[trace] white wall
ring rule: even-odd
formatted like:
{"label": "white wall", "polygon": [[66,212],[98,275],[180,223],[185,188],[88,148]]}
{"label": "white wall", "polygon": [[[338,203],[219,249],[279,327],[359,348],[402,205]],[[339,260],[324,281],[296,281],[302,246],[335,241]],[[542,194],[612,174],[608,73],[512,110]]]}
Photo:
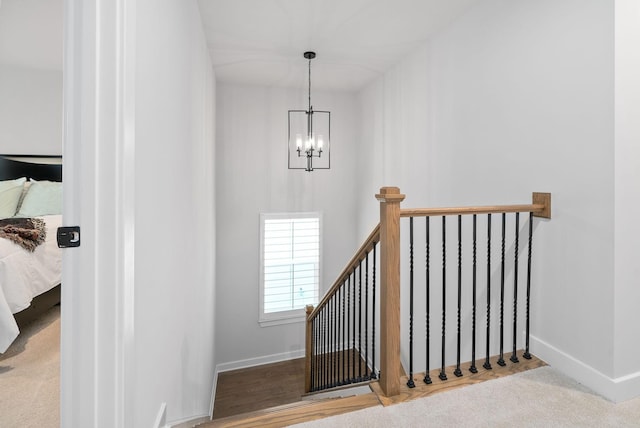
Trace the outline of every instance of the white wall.
{"label": "white wall", "polygon": [[[362,92],[360,96],[365,137],[360,146],[373,148],[359,183],[360,195],[384,185],[398,185],[407,198],[403,206],[449,206],[501,203],[528,203],[532,191],[552,192],[552,221],[538,221],[534,239],[533,350],[607,396],[614,376],[614,296],[614,192],[618,183],[613,169],[629,155],[630,145],[618,150],[614,144],[614,11],[611,2],[598,0],[530,1],[489,0],[481,2],[424,46]],[[359,233],[362,237],[373,220],[370,206],[362,205]],[[622,372],[639,369],[629,359]],[[638,190],[625,179],[626,187],[635,195]],[[631,287],[625,284],[626,297],[634,297]],[[626,279],[633,277],[631,272],[620,270]],[[620,242],[620,249],[629,244]]]}
{"label": "white wall", "polygon": [[637,327],[640,323],[640,313],[637,309],[637,304],[640,300],[640,265],[637,261],[637,245],[640,240],[640,226],[637,220],[640,216],[640,125],[638,118],[640,107],[640,85],[637,80],[640,73],[640,4],[633,0],[617,0],[615,4],[616,31],[615,36],[615,113],[615,301],[615,377],[634,375],[636,386],[640,381],[640,369],[637,356],[640,352],[640,343],[637,339]]}
{"label": "white wall", "polygon": [[402,205],[406,207],[422,207],[429,206],[431,195],[430,189],[435,186],[431,180],[425,180],[425,175],[434,159],[430,154],[434,145],[428,138],[431,127],[429,113],[430,109],[429,105],[430,95],[428,70],[429,66],[429,46],[425,45],[418,48],[414,54],[407,58],[359,93],[361,113],[360,139],[362,156],[359,160],[358,191],[360,216],[359,227],[359,237],[362,241],[379,221],[379,204],[375,198],[382,186],[397,186],[407,196]]}
{"label": "white wall", "polygon": [[0,64],[0,152],[12,154],[37,154],[58,155],[62,154],[62,71],[42,70],[17,66],[9,64]]}
{"label": "white wall", "polygon": [[135,405],[135,426],[151,427],[162,402],[167,404],[166,421],[171,423],[208,415],[215,363],[214,294],[215,239],[214,220],[214,99],[215,83],[196,0],[138,0],[137,5],[136,105],[135,234],[135,376],[133,398]]}
{"label": "white wall", "polygon": [[328,288],[357,248],[356,235],[356,145],[358,116],[355,95],[312,91],[314,109],[331,111],[331,170],[287,170],[287,110],[304,108],[306,104],[305,90],[219,84],[217,94],[216,182],[217,210],[217,293],[216,314],[217,326],[216,359],[223,369],[272,361],[298,356],[304,349],[304,323],[259,327],[259,213],[264,212],[319,211],[323,212],[323,265],[321,273],[324,287]]}

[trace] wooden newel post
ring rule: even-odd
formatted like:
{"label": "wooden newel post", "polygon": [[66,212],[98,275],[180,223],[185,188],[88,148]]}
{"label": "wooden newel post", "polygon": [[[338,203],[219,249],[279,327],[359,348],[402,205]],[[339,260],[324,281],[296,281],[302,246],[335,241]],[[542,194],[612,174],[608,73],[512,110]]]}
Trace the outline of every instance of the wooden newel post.
{"label": "wooden newel post", "polygon": [[398,395],[400,391],[400,375],[401,371],[400,352],[400,203],[405,197],[397,187],[382,187],[376,197],[380,204],[380,330],[380,350],[381,354],[380,369],[380,385],[384,394],[388,396]]}
{"label": "wooden newel post", "polygon": [[305,357],[305,392],[311,392],[311,371],[312,349],[312,323],[309,317],[315,308],[311,305],[306,305],[306,318]]}

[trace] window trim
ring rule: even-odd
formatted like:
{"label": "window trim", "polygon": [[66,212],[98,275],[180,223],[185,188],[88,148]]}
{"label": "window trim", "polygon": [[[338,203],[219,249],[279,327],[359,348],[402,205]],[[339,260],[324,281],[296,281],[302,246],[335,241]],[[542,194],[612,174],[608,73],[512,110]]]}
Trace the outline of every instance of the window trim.
{"label": "window trim", "polygon": [[259,311],[258,322],[261,327],[265,327],[279,325],[294,323],[298,323],[306,321],[306,314],[304,308],[292,310],[266,313],[264,311],[264,296],[265,292],[264,283],[264,230],[265,220],[280,219],[292,219],[317,218],[319,222],[319,240],[318,301],[321,297],[323,249],[323,217],[322,212],[294,212],[260,213],[260,235],[259,258],[260,269],[259,282]]}

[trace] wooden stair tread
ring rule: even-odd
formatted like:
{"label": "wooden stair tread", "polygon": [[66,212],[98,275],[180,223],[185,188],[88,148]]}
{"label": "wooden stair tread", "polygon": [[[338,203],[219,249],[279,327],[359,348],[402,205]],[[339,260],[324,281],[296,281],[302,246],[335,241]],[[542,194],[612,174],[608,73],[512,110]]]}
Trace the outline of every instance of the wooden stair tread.
{"label": "wooden stair tread", "polygon": [[424,397],[443,392],[507,376],[545,366],[545,362],[534,356],[530,359],[526,359],[521,356],[521,350],[518,364],[508,360],[512,353],[505,353],[504,357],[506,366],[497,365],[498,356],[490,356],[491,370],[483,369],[484,358],[476,360],[476,366],[479,372],[474,374],[469,372],[470,362],[461,363],[462,377],[456,377],[453,373],[455,366],[449,366],[444,369],[448,379],[442,382],[438,377],[440,369],[432,369],[429,373],[433,383],[428,385],[423,382],[424,372],[413,374],[415,388],[410,388],[406,385],[408,378],[407,374],[401,378],[400,394],[392,397],[386,397],[382,392],[379,384],[375,382],[371,384],[371,388],[378,396],[383,406],[387,406]]}
{"label": "wooden stair tread", "polygon": [[381,404],[376,395],[372,392],[365,394],[340,398],[330,398],[319,400],[307,400],[266,409],[214,420],[197,426],[200,428],[213,427],[281,427],[298,423],[314,420],[380,405]]}

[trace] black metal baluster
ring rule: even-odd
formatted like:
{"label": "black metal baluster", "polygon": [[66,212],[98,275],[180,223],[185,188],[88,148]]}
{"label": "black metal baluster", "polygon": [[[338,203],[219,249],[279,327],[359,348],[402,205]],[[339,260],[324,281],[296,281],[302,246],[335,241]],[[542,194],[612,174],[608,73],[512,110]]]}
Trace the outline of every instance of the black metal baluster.
{"label": "black metal baluster", "polygon": [[519,239],[519,211],[515,215],[515,239],[514,262],[514,290],[513,313],[513,351],[510,360],[514,363],[518,363],[519,361],[516,350],[517,340],[517,305],[518,273]]}
{"label": "black metal baluster", "polygon": [[339,288],[336,292],[336,300],[334,309],[336,314],[335,339],[335,356],[336,360],[335,371],[335,375],[334,382],[336,386],[341,385],[341,368],[342,364],[341,361],[342,357],[341,346],[341,311],[340,292]]}
{"label": "black metal baluster", "polygon": [[326,331],[327,345],[325,354],[327,362],[327,388],[331,388],[332,370],[332,356],[331,349],[332,345],[331,338],[332,333],[331,322],[331,303],[330,298],[325,305],[327,318],[326,323]]}
{"label": "black metal baluster", "polygon": [[316,350],[316,390],[320,390],[322,383],[322,362],[321,357],[322,337],[322,313],[323,312],[319,311],[316,317],[316,329],[317,333]]}
{"label": "black metal baluster", "polygon": [[526,303],[526,339],[525,351],[523,357],[527,359],[531,359],[531,355],[529,351],[530,320],[530,297],[531,275],[531,265],[532,247],[533,213],[529,213],[529,225],[528,248],[528,257],[527,280]]}
{"label": "black metal baluster", "polygon": [[347,363],[347,383],[351,383],[351,363],[350,359],[351,353],[349,346],[351,343],[351,275],[350,273],[347,279],[347,291],[346,289],[347,297],[347,318],[345,318],[345,321],[347,333],[347,339],[345,343],[345,350],[344,350]]}
{"label": "black metal baluster", "polygon": [[326,302],[327,316],[327,336],[328,340],[327,355],[328,365],[327,369],[328,381],[327,387],[330,388],[332,387],[333,371],[333,346],[332,335],[333,331],[332,324],[332,315],[331,298]]}
{"label": "black metal baluster", "polygon": [[341,309],[341,313],[339,330],[340,340],[340,350],[341,372],[340,384],[343,385],[345,384],[345,367],[344,348],[345,332],[344,327],[345,309],[344,282],[339,290]]}
{"label": "black metal baluster", "polygon": [[360,259],[358,269],[358,382],[362,382],[362,262]]}
{"label": "black metal baluster", "polygon": [[325,323],[326,319],[325,312],[325,307],[323,307],[321,313],[320,311],[321,317],[321,325],[322,343],[321,352],[322,350],[321,359],[321,364],[322,370],[321,377],[322,375],[321,385],[321,389],[325,389],[326,387],[327,372],[326,361],[326,332]]}
{"label": "black metal baluster", "polygon": [[463,375],[460,368],[461,350],[461,304],[462,282],[462,216],[458,214],[458,290],[457,313],[457,364],[453,374],[459,378]]}
{"label": "black metal baluster", "polygon": [[337,368],[336,371],[336,376],[335,380],[337,386],[342,384],[341,379],[342,355],[341,348],[341,331],[342,318],[341,309],[341,287],[336,290],[336,351]]}
{"label": "black metal baluster", "polygon": [[332,349],[332,385],[335,386],[338,384],[337,379],[338,379],[337,366],[338,368],[337,351],[337,314],[336,310],[337,304],[336,298],[335,294],[332,298],[332,328],[333,332]]}
{"label": "black metal baluster", "polygon": [[345,351],[346,329],[346,291],[346,282],[341,288],[342,310],[342,318],[341,325],[342,329],[341,340],[341,347],[342,369],[342,385],[346,384],[346,360]]}
{"label": "black metal baluster", "polygon": [[322,318],[322,312],[320,311],[316,316],[316,330],[317,334],[316,349],[316,390],[319,390],[322,384],[322,362],[321,358],[322,336],[322,326],[321,322]]}
{"label": "black metal baluster", "polygon": [[476,224],[477,216],[475,213],[473,216],[473,256],[472,283],[472,350],[472,358],[471,365],[469,369],[470,373],[477,373],[477,369],[475,365],[476,357],[476,267],[477,269],[476,262]]}
{"label": "black metal baluster", "polygon": [[322,313],[323,312],[319,311],[316,316],[315,320],[316,324],[316,336],[317,340],[315,345],[316,351],[315,357],[316,361],[315,386],[315,390],[319,390],[321,386],[322,382],[322,367],[321,352],[322,340],[321,321]]}
{"label": "black metal baluster", "polygon": [[376,265],[377,261],[376,256],[376,251],[377,241],[373,246],[373,253],[372,276],[372,370],[371,379],[377,379],[378,375],[376,372],[375,360],[376,350],[375,342],[376,334],[375,330],[376,322]]}
{"label": "black metal baluster", "polygon": [[315,317],[308,322],[311,322],[311,354],[310,363],[311,367],[310,374],[310,390],[314,392],[315,380],[315,352],[314,354],[316,337],[315,332]]}
{"label": "black metal baluster", "polygon": [[331,343],[331,335],[332,331],[331,326],[331,312],[330,299],[325,306],[326,310],[326,329],[327,345],[325,350],[326,360],[327,383],[326,387],[330,389],[332,382],[332,366]]}
{"label": "black metal baluster", "polygon": [[352,327],[352,349],[351,347],[352,354],[352,358],[353,372],[352,381],[356,381],[356,364],[357,366],[356,357],[356,290],[357,286],[356,283],[355,266],[352,271],[353,281],[353,294]]}
{"label": "black metal baluster", "polygon": [[446,338],[445,334],[446,322],[446,217],[442,215],[442,332],[441,355],[441,370],[439,376],[440,380],[448,380],[445,371],[445,356]]}
{"label": "black metal baluster", "polygon": [[342,355],[341,348],[342,348],[341,341],[341,306],[339,296],[339,292],[336,301],[335,309],[336,313],[337,320],[336,327],[336,344],[335,348],[336,356],[335,383],[338,386],[342,385],[341,378]]}
{"label": "black metal baluster", "polygon": [[501,281],[500,304],[500,353],[499,358],[497,362],[499,366],[505,366],[503,347],[504,335],[504,290],[505,268],[505,248],[506,226],[506,213],[502,213],[502,223],[501,256]]}
{"label": "black metal baluster", "polygon": [[336,331],[336,357],[337,361],[336,376],[336,380],[335,378],[336,385],[342,385],[342,367],[343,363],[342,348],[342,326],[343,322],[342,305],[342,288],[338,288],[336,292],[336,314],[337,318]]}
{"label": "black metal baluster", "polygon": [[323,343],[322,318],[323,314],[322,311],[319,311],[316,317],[316,330],[317,334],[316,349],[316,390],[322,389],[323,379],[323,372],[322,347]]}
{"label": "black metal baluster", "polygon": [[426,285],[426,314],[425,318],[426,326],[426,365],[425,376],[423,380],[427,385],[432,383],[429,372],[430,368],[430,227],[429,216],[427,216],[425,221],[426,225],[426,232],[425,236],[426,244],[426,261],[425,265]]}
{"label": "black metal baluster", "polygon": [[414,296],[414,287],[413,248],[413,222],[414,218],[410,216],[410,234],[409,255],[410,273],[409,277],[410,283],[410,299],[409,308],[410,312],[409,319],[409,374],[407,384],[408,388],[414,388],[415,384],[413,378],[413,336]]}
{"label": "black metal baluster", "polygon": [[330,346],[329,339],[329,331],[330,333],[329,325],[329,321],[330,317],[329,315],[328,306],[325,306],[323,311],[324,315],[324,322],[323,322],[325,329],[325,340],[324,355],[325,377],[325,382],[324,389],[329,388],[330,384],[330,370],[329,347]]}
{"label": "black metal baluster", "polygon": [[487,313],[486,320],[487,318],[486,333],[486,358],[483,367],[488,370],[492,369],[490,361],[490,314],[491,292],[491,223],[491,213],[488,214],[487,239]]}
{"label": "black metal baluster", "polygon": [[369,335],[368,329],[369,323],[368,324],[369,310],[369,252],[366,253],[365,260],[365,378],[366,380],[370,379],[369,372],[369,343],[368,339]]}

